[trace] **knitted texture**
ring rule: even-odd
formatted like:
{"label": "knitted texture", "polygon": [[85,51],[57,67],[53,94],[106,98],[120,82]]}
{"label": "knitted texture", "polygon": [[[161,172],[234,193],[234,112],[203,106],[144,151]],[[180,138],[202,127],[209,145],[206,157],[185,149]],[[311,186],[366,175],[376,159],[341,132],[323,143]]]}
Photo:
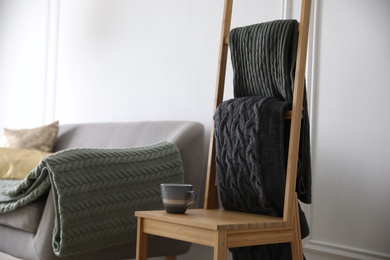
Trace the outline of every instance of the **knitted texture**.
{"label": "knitted texture", "polygon": [[[281,100],[288,101],[292,101],[294,84],[297,43],[298,35],[298,22],[295,20],[277,20],[275,21],[267,22],[234,29],[229,33],[229,44],[234,75],[234,95],[236,98],[248,96],[262,96],[275,97]],[[306,89],[304,93],[303,110],[303,117],[302,121],[297,178],[297,188],[298,198],[305,203],[311,203],[311,167],[310,144],[310,129],[306,93]]]}
{"label": "knitted texture", "polygon": [[[26,179],[2,191],[0,206],[0,212],[7,212],[27,204],[48,192],[51,186],[54,197],[56,215],[53,236],[53,248],[56,255],[63,256],[75,254],[130,242],[136,239],[136,219],[134,215],[134,210],[163,209],[159,184],[164,182],[183,183],[183,170],[179,150],[175,145],[167,142],[163,142],[155,145],[137,148],[115,149],[89,149],[85,148],[64,150],[47,157],[32,171]],[[9,186],[10,182],[3,184]]]}
{"label": "knitted texture", "polygon": [[[218,177],[218,186],[224,209],[282,217],[283,217],[288,140],[284,115],[290,106],[289,102],[282,101],[276,98],[255,96],[232,99],[221,103],[214,116],[215,122],[216,168]],[[285,244],[248,247],[231,249],[234,259],[250,260],[255,259],[287,259],[291,258],[290,244]],[[307,221],[301,209],[299,208],[300,214],[301,232],[303,237],[307,236],[309,232]]]}
{"label": "knitted texture", "polygon": [[[283,215],[285,182],[289,129],[290,122],[285,121],[284,114],[293,97],[293,93],[298,33],[298,22],[294,20],[279,20],[232,29],[229,35],[229,44],[233,70],[235,99],[223,102],[218,108],[215,116],[216,158],[218,182],[222,204],[227,209],[277,216]],[[307,203],[311,203],[311,169],[309,123],[307,111],[306,89],[304,95],[301,131],[296,190],[301,201]],[[234,260],[277,259],[291,259],[291,247],[289,243],[284,243],[273,245],[263,245],[230,249]],[[309,234],[309,228],[303,211],[299,208],[302,238]]]}
{"label": "knitted texture", "polygon": [[225,101],[219,106],[215,114],[216,165],[218,177],[218,182],[222,204],[225,209],[264,214],[275,216],[282,216],[284,199],[286,165],[284,139],[284,112],[289,108],[289,103],[281,101],[275,98],[265,97],[246,97]]}

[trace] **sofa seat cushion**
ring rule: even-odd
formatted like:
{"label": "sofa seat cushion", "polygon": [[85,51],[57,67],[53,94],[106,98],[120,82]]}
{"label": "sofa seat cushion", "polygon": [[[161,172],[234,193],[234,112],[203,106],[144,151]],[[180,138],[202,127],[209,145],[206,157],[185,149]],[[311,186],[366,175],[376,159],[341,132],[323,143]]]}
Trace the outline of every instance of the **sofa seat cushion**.
{"label": "sofa seat cushion", "polygon": [[44,210],[46,201],[47,199],[47,195],[45,195],[23,207],[21,207],[13,211],[5,213],[0,213],[0,225],[2,225],[29,232],[35,233],[38,229],[39,223]]}

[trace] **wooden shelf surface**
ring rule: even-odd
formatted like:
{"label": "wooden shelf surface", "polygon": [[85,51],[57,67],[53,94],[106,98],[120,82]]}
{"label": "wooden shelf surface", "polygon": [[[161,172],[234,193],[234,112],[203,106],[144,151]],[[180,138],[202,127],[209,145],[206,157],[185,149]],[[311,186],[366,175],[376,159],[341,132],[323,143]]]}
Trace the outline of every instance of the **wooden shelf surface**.
{"label": "wooden shelf surface", "polygon": [[153,211],[136,211],[135,216],[147,219],[157,220],[161,222],[180,224],[180,225],[189,226],[211,230],[244,230],[268,227],[281,227],[289,225],[282,218],[248,213],[239,212],[220,209],[190,209],[184,214],[170,214],[163,210]]}

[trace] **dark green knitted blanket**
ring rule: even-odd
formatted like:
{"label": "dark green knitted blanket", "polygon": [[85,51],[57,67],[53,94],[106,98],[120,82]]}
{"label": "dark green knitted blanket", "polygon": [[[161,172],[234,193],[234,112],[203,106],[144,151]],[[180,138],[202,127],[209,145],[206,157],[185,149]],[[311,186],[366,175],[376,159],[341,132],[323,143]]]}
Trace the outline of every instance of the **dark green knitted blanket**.
{"label": "dark green knitted blanket", "polygon": [[[278,20],[232,29],[229,35],[229,45],[231,53],[234,81],[234,99],[221,104],[215,116],[217,169],[221,199],[224,207],[233,210],[281,216],[283,212],[287,146],[284,136],[288,136],[289,122],[285,123],[284,116],[285,102],[292,102],[298,33],[298,22],[294,20]],[[306,203],[311,203],[311,167],[309,125],[306,96],[306,91],[304,97],[297,180],[297,185],[296,189],[300,200]],[[285,260],[291,258],[291,248],[289,244],[281,244],[244,247],[230,249],[234,260],[277,259]],[[305,216],[300,209],[301,228],[303,237],[308,235],[309,231]],[[278,105],[276,99],[280,100]]]}
{"label": "dark green knitted blanket", "polygon": [[120,149],[71,149],[62,151],[46,157],[25,179],[10,186],[10,182],[5,182],[3,186],[9,186],[1,190],[0,201],[0,212],[8,212],[25,205],[46,193],[51,187],[53,191],[56,215],[53,236],[53,248],[56,255],[61,256],[70,255],[134,241],[136,237],[136,219],[134,215],[134,210],[163,209],[160,192],[160,183],[166,182],[173,183],[183,183],[183,172],[181,158],[178,148],[173,144],[166,142],[144,147]]}
{"label": "dark green knitted blanket", "polygon": [[[296,58],[297,53],[298,23],[296,20],[278,20],[232,29],[229,35],[229,44],[234,75],[234,97],[260,96],[275,97],[284,101],[292,101]],[[311,167],[310,144],[310,127],[308,113],[307,99],[305,89],[303,104],[303,113],[300,142],[298,169],[297,188],[298,198],[305,203],[311,203]]]}

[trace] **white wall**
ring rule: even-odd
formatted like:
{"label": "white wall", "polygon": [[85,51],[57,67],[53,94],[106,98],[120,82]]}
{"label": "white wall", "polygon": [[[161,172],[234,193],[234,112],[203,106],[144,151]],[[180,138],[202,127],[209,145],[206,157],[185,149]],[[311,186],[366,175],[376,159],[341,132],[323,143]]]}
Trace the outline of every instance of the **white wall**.
{"label": "white wall", "polygon": [[389,70],[390,62],[390,31],[387,27],[390,21],[390,1],[383,0],[365,1],[326,0],[317,2],[317,48],[314,66],[316,75],[312,87],[314,92],[313,123],[314,201],[311,211],[312,235],[307,249],[333,251],[337,254],[349,255],[354,259],[390,259],[390,174],[390,162],[387,158],[390,154],[390,140],[389,136],[390,124],[389,110],[390,78]]}
{"label": "white wall", "polygon": [[47,1],[42,0],[32,1],[5,1],[1,0],[0,3],[0,127],[6,126],[21,127],[39,124],[42,123],[44,111],[45,87],[45,69],[47,25]]}
{"label": "white wall", "polygon": [[[206,137],[210,128],[212,114],[223,1],[142,0],[0,0],[0,127],[33,127],[58,119],[62,123],[149,120],[193,120],[202,122],[206,127]],[[387,26],[390,22],[390,0],[313,0],[312,24],[307,79],[312,122],[313,204],[305,209],[311,224],[311,236],[305,240],[305,252],[312,259],[390,259],[390,162],[387,158],[390,154],[390,119],[388,115],[390,90],[390,31]],[[300,1],[248,0],[235,2],[232,27],[281,18],[299,17]],[[208,259],[212,252],[195,246],[191,253],[181,259]],[[231,70],[229,66],[225,98],[232,97]]]}

